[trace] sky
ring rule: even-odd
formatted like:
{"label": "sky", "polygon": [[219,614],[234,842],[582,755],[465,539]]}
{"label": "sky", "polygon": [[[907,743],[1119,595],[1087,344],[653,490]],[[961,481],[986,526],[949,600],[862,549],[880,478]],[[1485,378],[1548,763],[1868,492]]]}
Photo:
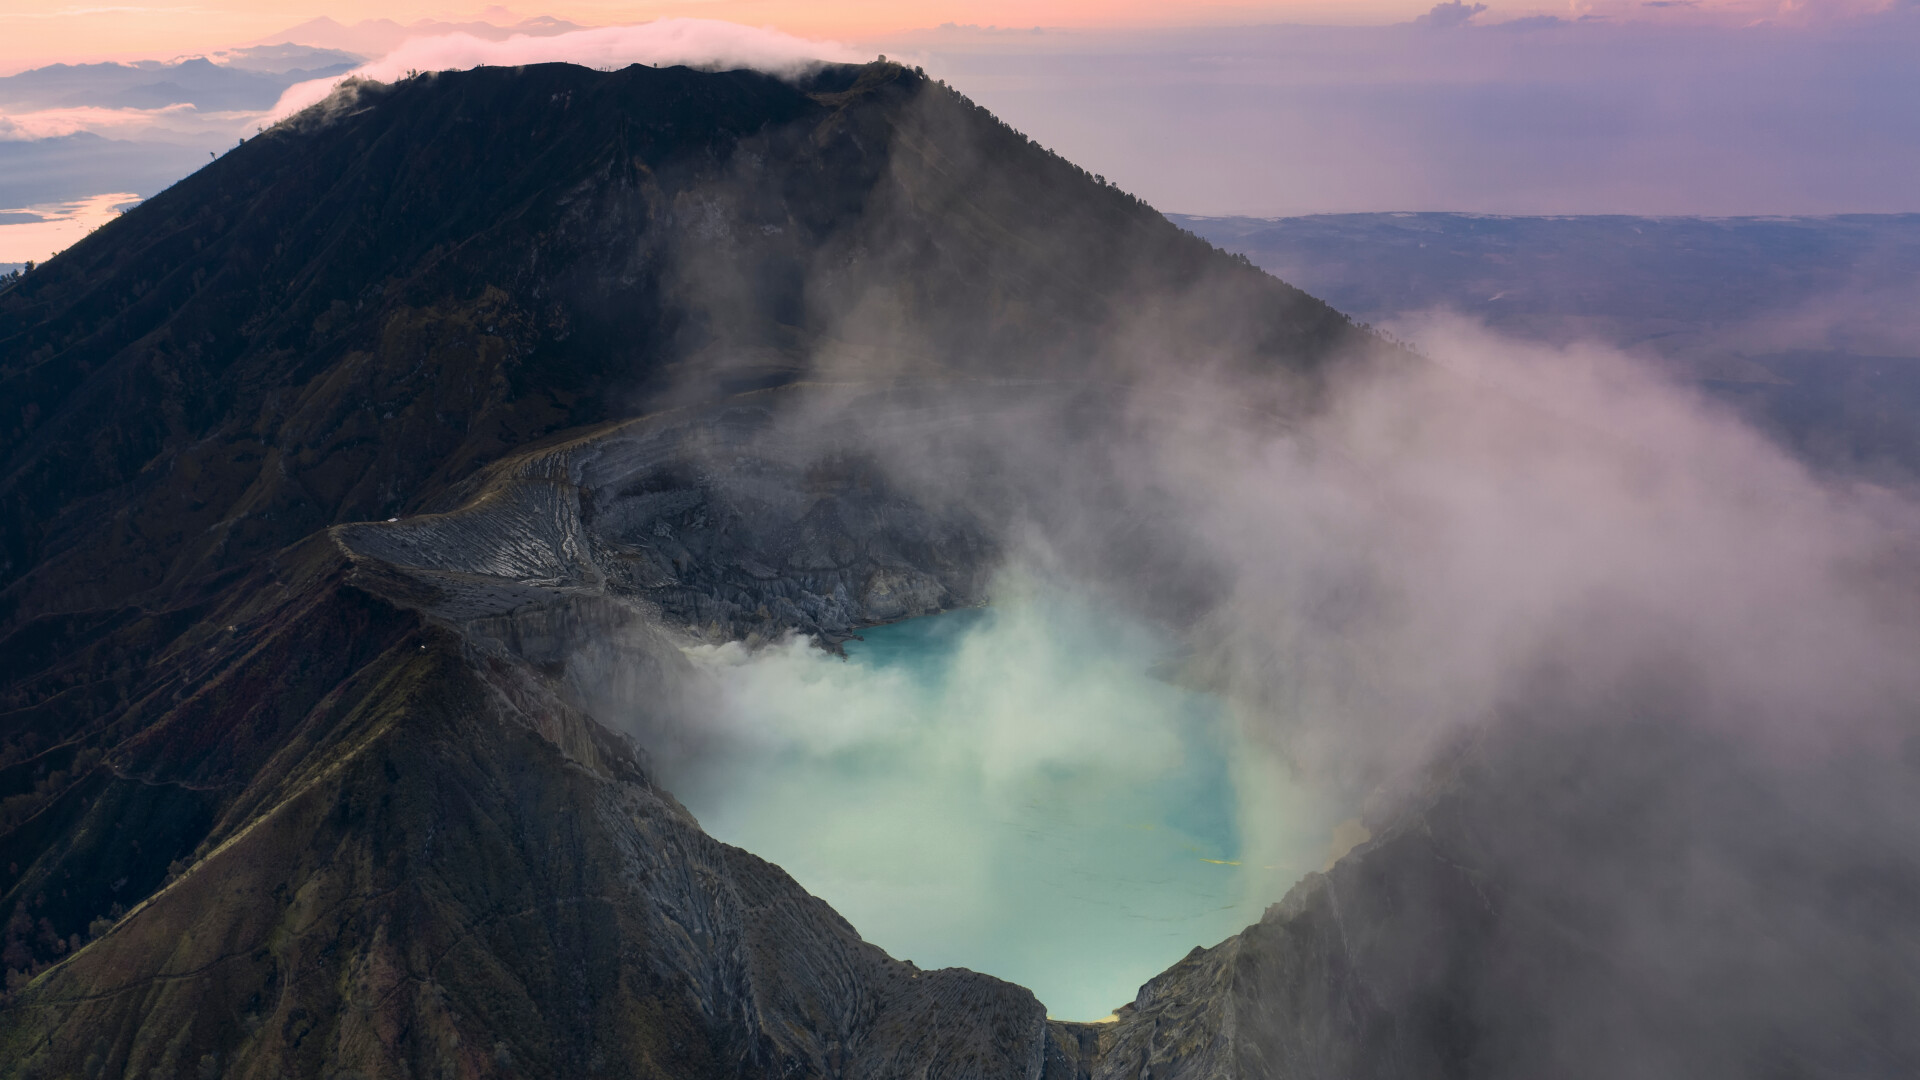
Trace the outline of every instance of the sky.
{"label": "sky", "polygon": [[1440,211],[1522,214],[1773,215],[1920,211],[1920,62],[1920,5],[1898,11],[1797,25],[1658,24],[1625,20],[1566,21],[1540,17],[1494,22],[1485,11],[1462,26],[1269,26],[1043,34],[1020,39],[951,33],[915,35],[911,41],[941,75],[1036,139],[1169,212],[1270,216],[1329,212]]}
{"label": "sky", "polygon": [[[1174,5],[1161,0],[1042,0],[1038,2],[962,0],[898,3],[881,0],[701,0],[673,3],[561,0],[534,13],[489,9],[492,22],[502,15],[543,14],[585,25],[610,25],[670,17],[693,17],[772,27],[807,36],[862,41],[951,24],[962,26],[1073,29],[1126,29],[1290,23],[1377,25],[1411,21],[1427,13],[1432,0],[1261,0]],[[9,0],[0,10],[0,75],[49,62],[159,57],[203,52],[261,39],[313,17],[327,16],[345,24],[367,19],[462,21],[480,16],[483,8],[360,0],[336,0],[302,9],[272,0],[183,0],[155,3],[116,3],[111,0]],[[1806,26],[1893,10],[1904,0],[1568,0],[1563,3],[1494,2],[1480,15],[1484,22],[1536,17],[1627,19],[1647,23],[1741,26],[1759,23]]]}
{"label": "sky", "polygon": [[[642,61],[788,69],[799,59],[866,60],[882,52],[946,81],[1041,143],[1169,213],[1270,217],[1331,212],[1444,211],[1503,214],[1800,215],[1920,211],[1920,62],[1920,0],[1288,0],[1190,5],[1069,0],[1034,3],[741,0],[644,4],[572,0],[532,10],[339,0],[307,10],[245,0],[118,4],[66,0],[0,0],[0,76],[47,64],[210,57],[227,64],[237,48],[292,40],[369,56],[368,77],[389,78],[404,70],[565,60],[606,68]],[[148,195],[327,87],[290,89],[280,109],[201,106],[167,99],[24,105],[0,92],[0,211],[31,211],[0,219],[0,266],[47,256],[48,239],[67,236],[80,209],[123,204],[126,192]],[[50,139],[82,132],[113,141],[120,154],[56,160]],[[498,42],[449,36],[460,25],[503,39],[526,20],[536,36]],[[137,176],[118,161],[145,160]]]}

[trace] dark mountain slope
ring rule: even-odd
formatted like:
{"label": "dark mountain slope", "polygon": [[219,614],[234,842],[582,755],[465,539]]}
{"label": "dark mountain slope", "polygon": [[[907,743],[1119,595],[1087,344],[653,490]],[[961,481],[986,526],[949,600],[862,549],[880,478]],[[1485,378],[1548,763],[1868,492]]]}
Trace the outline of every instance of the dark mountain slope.
{"label": "dark mountain slope", "polygon": [[[386,649],[346,676],[258,765],[181,875],[8,1006],[9,1075],[127,1069],[258,1075],[648,1075],[793,1074],[818,1062],[859,1060],[844,1042],[886,1025],[902,1028],[884,1047],[918,1062],[991,1059],[966,1075],[1013,1075],[1044,1029],[1039,1007],[1026,993],[965,972],[921,973],[887,959],[772,866],[707,839],[669,797],[653,791],[622,744],[513,670],[476,671],[446,637],[388,616]],[[944,998],[954,1014],[930,1017]]]}
{"label": "dark mountain slope", "polygon": [[[1103,349],[1116,317],[1134,315],[1133,297],[1187,295],[1204,277],[1212,306],[1261,314],[1164,328],[1192,352],[1249,323],[1269,356],[1311,356],[1352,333],[1332,310],[1247,268],[1243,273],[1124,194],[1099,187],[957,98],[897,68],[833,69],[812,95],[765,76],[635,68],[608,75],[557,65],[519,71],[485,70],[370,89],[326,123],[312,116],[259,137],[68,252],[0,300],[0,493],[6,605],[67,607],[81,589],[109,597],[237,564],[333,521],[392,516],[511,446],[556,429],[634,413],[677,387],[683,396],[785,381],[805,369],[828,333],[937,366],[1024,373],[1074,367]],[[89,498],[107,493],[119,513],[171,486],[170,530],[129,535],[78,524]],[[56,552],[63,600],[36,600],[35,569]]]}
{"label": "dark mountain slope", "polygon": [[780,451],[781,418],[824,396],[932,388],[915,423],[963,430],[979,403],[940,388],[1096,383],[1130,374],[1116,326],[1185,364],[1237,361],[1310,374],[1339,349],[1370,344],[1331,309],[1212,249],[911,72],[885,65],[827,69],[803,87],[744,72],[484,70],[357,88],[232,152],[0,293],[0,872],[8,998],[0,1016],[0,1075],[1033,1076],[1070,1058],[1029,993],[967,972],[922,973],[885,957],[773,867],[711,841],[655,782],[645,756],[603,725],[663,733],[675,707],[677,636],[821,633],[976,600],[992,532],[962,507],[917,506],[867,460],[804,462]]}

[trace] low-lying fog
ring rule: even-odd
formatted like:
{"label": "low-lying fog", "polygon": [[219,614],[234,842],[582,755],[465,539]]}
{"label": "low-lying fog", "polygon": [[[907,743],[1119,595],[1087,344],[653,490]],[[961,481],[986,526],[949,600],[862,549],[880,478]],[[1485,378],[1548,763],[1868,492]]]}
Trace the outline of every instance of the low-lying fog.
{"label": "low-lying fog", "polygon": [[1058,1016],[1085,1020],[1105,1015],[1196,944],[1218,942],[1254,920],[1294,880],[1327,860],[1332,821],[1265,750],[1246,739],[1219,698],[1178,686],[1174,643],[1144,625],[1028,575],[1007,573],[996,584],[994,605],[871,628],[839,658],[797,639],[750,653],[738,643],[689,650],[720,687],[716,737],[677,791],[710,833],[781,865],[877,944],[924,967],[966,966],[1026,985]]}

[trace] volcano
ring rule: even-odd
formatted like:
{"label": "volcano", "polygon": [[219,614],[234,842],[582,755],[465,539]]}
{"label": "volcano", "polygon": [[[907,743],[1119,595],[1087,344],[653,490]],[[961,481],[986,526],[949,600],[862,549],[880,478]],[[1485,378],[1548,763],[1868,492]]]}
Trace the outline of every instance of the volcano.
{"label": "volcano", "polygon": [[[805,632],[831,644],[865,624],[977,602],[993,539],[965,512],[902,500],[856,460],[800,475],[773,458],[717,460],[798,400],[849,387],[889,401],[961,384],[991,398],[1127,376],[1104,352],[1106,327],[1141,296],[1205,298],[1167,308],[1161,330],[1197,354],[1229,347],[1305,371],[1369,340],[1333,310],[1207,245],[911,70],[884,64],[825,68],[797,84],[750,72],[543,65],[351,85],[150,200],[0,294],[0,392],[4,413],[3,790],[7,1075],[438,1076],[1031,1075],[1081,1052],[1025,990],[965,971],[920,971],[870,946],[774,866],[708,839],[650,772],[647,749],[594,718],[598,704],[664,697],[674,635],[723,640]],[[582,642],[622,641],[632,657],[619,688],[582,671]]]}
{"label": "volcano", "polygon": [[[1133,585],[1139,608],[1172,625],[1195,625],[1227,586],[1181,545],[1166,493],[1098,453],[1099,436],[1181,390],[1182,373],[1247,371],[1290,387],[1284,399],[1232,403],[1275,424],[1311,404],[1332,373],[1423,362],[1045,149],[915,69],[825,65],[803,78],[639,66],[607,73],[559,64],[350,83],[103,228],[0,293],[0,905],[5,917],[0,1077],[1187,1077],[1548,1075],[1569,1061],[1527,988],[1540,972],[1593,974],[1594,1001],[1646,1000],[1585,943],[1603,913],[1522,903],[1480,824],[1515,815],[1514,789],[1460,779],[1501,774],[1497,758],[1463,758],[1349,856],[1303,881],[1247,932],[1188,956],[1105,1024],[1063,1023],[1023,988],[963,969],[924,970],[880,951],[775,865],[707,837],[663,781],[676,756],[700,752],[681,646],[806,636],[830,650],[865,626],[979,603],[1014,523],[1044,528],[1066,558]],[[1851,1037],[1818,1015],[1725,1058],[1754,1028],[1719,1024],[1700,1052],[1727,1076],[1784,1060],[1778,1075],[1893,1074],[1920,1057],[1897,1002],[1877,1001]],[[1850,880],[1860,926],[1912,927],[1920,881],[1899,867]],[[1107,492],[1126,513],[1088,523],[1059,509],[1065,478]],[[1049,432],[1052,456],[975,446],[986,429]],[[1692,1039],[1683,989],[1645,1005]]]}

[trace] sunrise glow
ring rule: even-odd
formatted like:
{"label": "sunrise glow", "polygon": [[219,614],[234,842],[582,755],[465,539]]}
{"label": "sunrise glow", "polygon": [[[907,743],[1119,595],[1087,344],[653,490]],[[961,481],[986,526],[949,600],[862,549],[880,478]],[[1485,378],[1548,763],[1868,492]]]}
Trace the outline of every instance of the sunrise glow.
{"label": "sunrise glow", "polygon": [[[908,4],[861,0],[810,3],[797,0],[714,0],[710,2],[621,3],[572,0],[535,9],[475,8],[349,0],[307,10],[269,2],[115,4],[25,0],[0,11],[0,75],[42,63],[168,57],[210,52],[237,44],[276,42],[278,33],[322,15],[346,26],[365,20],[390,20],[403,26],[423,20],[458,22],[479,19],[505,25],[530,16],[546,16],[586,26],[621,25],[672,17],[693,17],[772,27],[794,34],[847,41],[862,41],[945,26],[1001,30],[1131,28],[1289,23],[1378,25],[1415,20],[1433,5],[1419,0],[1261,0],[1173,5],[1147,0],[1054,0],[1038,3],[950,0]],[[1791,25],[1868,15],[1890,8],[1894,0],[1708,0],[1646,3],[1635,0],[1571,0],[1565,3],[1522,2],[1488,4],[1478,15],[1485,22],[1538,18],[1744,25],[1767,23]]]}

